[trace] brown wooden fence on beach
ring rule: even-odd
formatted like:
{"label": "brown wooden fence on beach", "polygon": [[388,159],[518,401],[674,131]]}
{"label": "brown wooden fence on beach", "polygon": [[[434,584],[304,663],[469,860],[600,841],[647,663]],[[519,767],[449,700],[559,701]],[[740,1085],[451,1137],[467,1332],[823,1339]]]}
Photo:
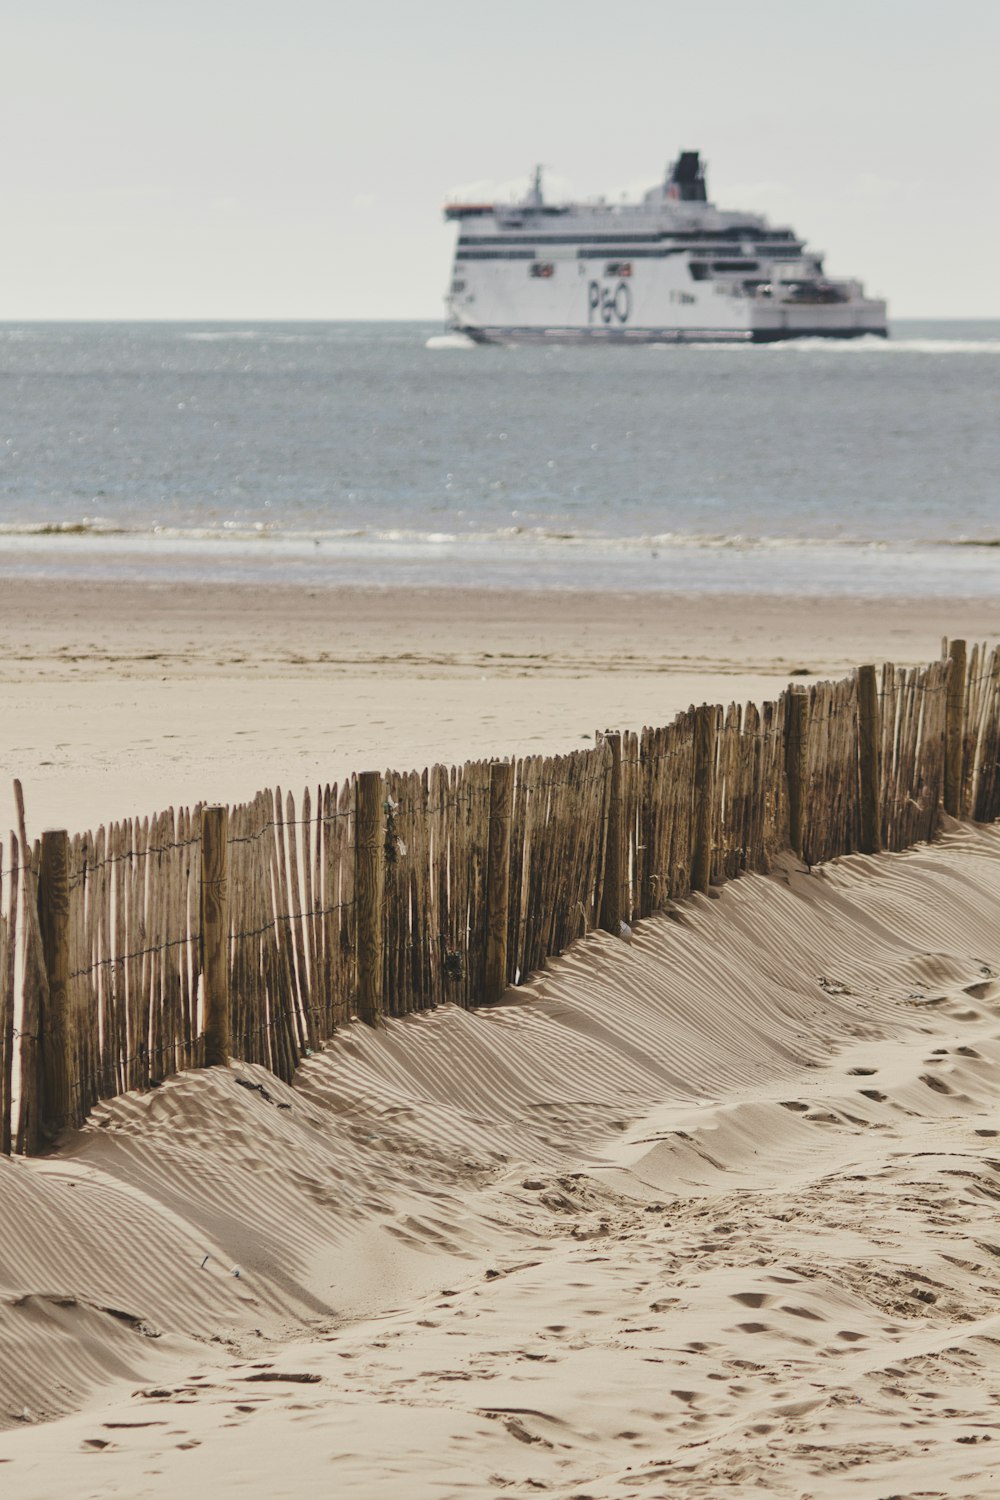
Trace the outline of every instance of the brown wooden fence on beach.
{"label": "brown wooden fence on beach", "polygon": [[943,659],[923,668],[862,668],[845,681],[787,688],[775,703],[690,709],[666,727],[597,735],[595,746],[563,755],[364,775],[294,797],[277,789],[225,810],[197,805],[70,836],[56,829],[29,843],[18,785],[19,825],[0,861],[0,1151],[38,1152],[66,1125],[81,1124],[96,1102],[230,1056],[264,1065],[284,1078],[355,1015],[372,1023],[451,1002],[466,1007],[492,1002],[580,935],[599,926],[614,933],[691,893],[751,871],[762,872],[788,847],[812,865],[852,851],[898,850],[935,835],[942,811],[985,821],[1000,815],[1000,651],[952,642]]}

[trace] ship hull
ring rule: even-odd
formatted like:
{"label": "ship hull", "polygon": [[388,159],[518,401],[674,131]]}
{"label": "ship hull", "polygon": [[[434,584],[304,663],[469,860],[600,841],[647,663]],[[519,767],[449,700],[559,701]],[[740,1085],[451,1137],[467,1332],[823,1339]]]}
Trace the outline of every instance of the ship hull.
{"label": "ship hull", "polygon": [[537,344],[622,345],[649,344],[715,344],[724,345],[778,342],[804,338],[853,339],[864,337],[887,337],[887,327],[874,324],[867,326],[836,328],[820,325],[778,328],[740,329],[632,329],[623,332],[580,328],[486,327],[452,324],[449,331],[460,332],[478,344],[516,346]]}
{"label": "ship hull", "polygon": [[483,259],[459,247],[453,275],[453,289],[447,301],[448,326],[481,343],[521,344],[534,343],[708,343],[774,342],[797,338],[852,338],[887,335],[885,302],[855,294],[842,301],[794,300],[744,295],[734,284],[692,280],[689,257],[681,252],[653,260],[635,257],[629,262],[591,259],[547,249],[546,276],[532,275],[538,256],[508,258],[493,250]]}

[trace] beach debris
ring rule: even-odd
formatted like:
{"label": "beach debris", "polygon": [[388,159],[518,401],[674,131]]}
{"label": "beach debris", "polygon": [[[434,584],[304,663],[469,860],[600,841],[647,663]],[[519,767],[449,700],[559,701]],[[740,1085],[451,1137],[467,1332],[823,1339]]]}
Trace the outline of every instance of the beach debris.
{"label": "beach debris", "polygon": [[265,1101],[272,1102],[272,1097],[262,1084],[256,1083],[243,1078],[236,1078],[237,1085],[251,1091],[258,1092]]}
{"label": "beach debris", "polygon": [[199,1268],[203,1270],[210,1258],[210,1254],[206,1253],[203,1258]]}
{"label": "beach debris", "polygon": [[122,1429],[137,1429],[158,1426],[166,1426],[166,1421],[159,1419],[151,1419],[144,1421],[109,1421],[102,1423],[103,1428],[111,1430]]}
{"label": "beach debris", "polygon": [[279,1110],[291,1110],[291,1103],[276,1101],[263,1085],[243,1078],[236,1078],[235,1083],[247,1090],[259,1093],[266,1102],[274,1104]]}
{"label": "beach debris", "polygon": [[633,936],[633,930],[631,926],[622,919],[619,923],[619,935],[622,940],[631,943]]}
{"label": "beach debris", "polygon": [[260,1371],[241,1378],[250,1382],[268,1382],[319,1383],[322,1378],[319,1374],[304,1372]]}
{"label": "beach debris", "polygon": [[850,995],[851,992],[847,986],[836,980],[820,976],[817,981],[820,986],[828,995],[835,996],[841,996]]}

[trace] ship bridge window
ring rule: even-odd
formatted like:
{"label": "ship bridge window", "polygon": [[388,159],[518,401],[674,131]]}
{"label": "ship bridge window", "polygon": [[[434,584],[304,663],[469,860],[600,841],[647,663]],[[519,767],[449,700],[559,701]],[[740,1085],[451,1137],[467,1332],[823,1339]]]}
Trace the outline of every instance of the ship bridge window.
{"label": "ship bridge window", "polygon": [[554,263],[535,261],[529,267],[529,275],[534,278],[547,279],[552,277],[555,273],[555,267]]}
{"label": "ship bridge window", "polygon": [[699,262],[691,262],[688,267],[691,278],[697,281],[702,281],[708,279],[710,274],[710,269],[707,263]]}
{"label": "ship bridge window", "polygon": [[754,271],[758,269],[758,262],[754,260],[719,260],[712,263],[713,270],[720,273],[749,271]]}
{"label": "ship bridge window", "polygon": [[632,275],[632,264],[628,261],[613,261],[606,263],[604,270],[605,277],[630,278]]}

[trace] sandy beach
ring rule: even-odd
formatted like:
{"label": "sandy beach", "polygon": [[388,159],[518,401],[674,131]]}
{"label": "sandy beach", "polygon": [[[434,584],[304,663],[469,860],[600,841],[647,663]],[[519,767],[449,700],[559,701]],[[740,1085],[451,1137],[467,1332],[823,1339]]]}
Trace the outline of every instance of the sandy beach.
{"label": "sandy beach", "polygon": [[1000,1485],[1000,309],[991,255],[998,209],[981,171],[994,123],[1000,8],[923,6],[745,7],[506,5],[486,19],[453,6],[98,4],[7,7],[4,98],[9,115],[0,325],[0,1500],[998,1500]]}
{"label": "sandy beach", "polygon": [[236,801],[267,785],[300,788],[366,768],[408,768],[486,756],[575,750],[598,729],[663,724],[692,703],[775,698],[789,679],[839,678],[864,660],[919,664],[938,656],[942,635],[987,639],[997,632],[995,602],[625,595],[609,593],[259,588],[78,582],[72,586],[8,579],[0,592],[0,666],[8,731],[0,748],[0,774],[24,781],[31,832],[51,825],[83,830],[115,817],[198,801]]}
{"label": "sandy beach", "polygon": [[631,946],[598,934],[585,939],[496,1011],[474,1014],[448,1007],[371,1032],[355,1025],[301,1069],[293,1089],[248,1065],[176,1077],[157,1091],[104,1104],[53,1159],[0,1161],[6,1205],[0,1314],[3,1494],[30,1500],[117,1495],[421,1496],[810,1496],[986,1496],[996,1493],[998,1294],[996,1096],[1000,844],[995,831],[954,827],[937,845],[894,856],[848,858],[809,874],[786,858],[769,878],[749,877],[642,925]]}
{"label": "sandy beach", "polygon": [[[301,1067],[291,1088],[251,1064],[177,1076],[155,1090],[106,1102],[51,1158],[0,1160],[6,1219],[0,1264],[0,1456],[4,1493],[20,1500],[189,1493],[396,1497],[689,1495],[992,1496],[998,1362],[995,1128],[1000,844],[995,831],[949,824],[940,843],[896,855],[847,858],[808,873],[791,858],[639,925],[631,945],[592,933],[489,1013],[445,1008],[370,1032],[355,1023]],[[4,590],[5,770],[24,779],[32,831],[59,821],[72,828],[198,796],[224,799],[363,767],[576,746],[598,726],[661,723],[692,701],[773,697],[790,677],[839,676],[861,660],[929,661],[944,634],[988,635],[991,606],[559,596],[82,587],[63,593],[15,582]]]}

